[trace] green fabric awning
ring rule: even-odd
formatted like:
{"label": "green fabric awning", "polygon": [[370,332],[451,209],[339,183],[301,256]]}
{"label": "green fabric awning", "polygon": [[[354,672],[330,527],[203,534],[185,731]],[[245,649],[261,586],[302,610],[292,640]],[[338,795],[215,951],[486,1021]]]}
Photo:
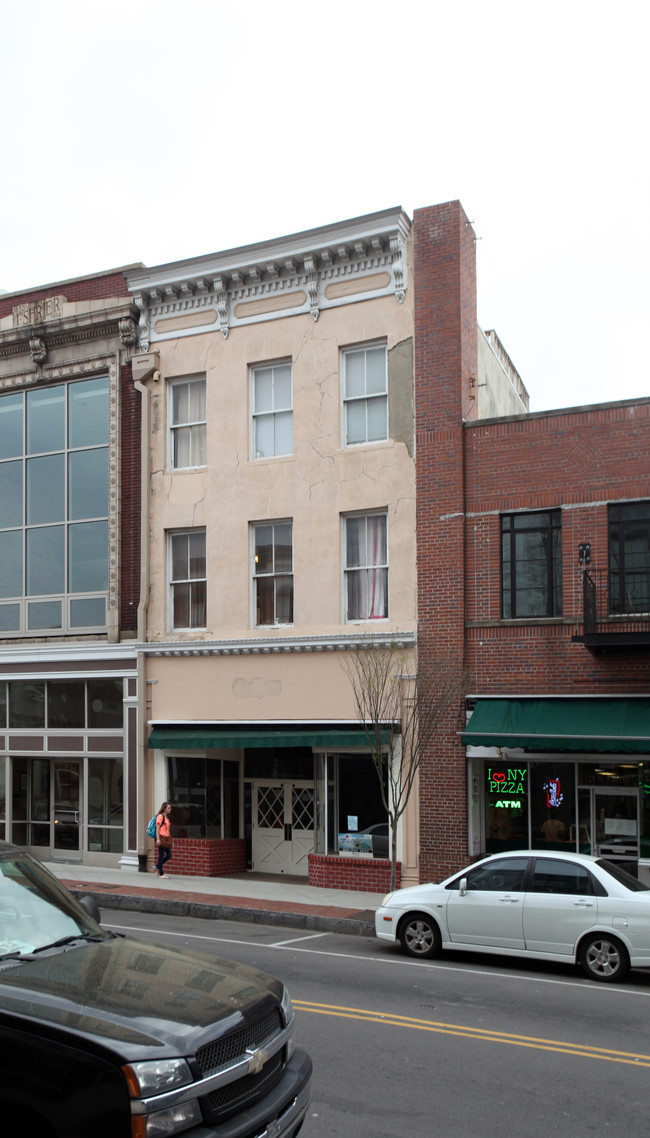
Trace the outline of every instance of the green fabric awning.
{"label": "green fabric awning", "polygon": [[556,698],[532,699],[487,699],[479,701],[466,727],[460,734],[464,745],[491,747],[516,747],[539,751],[650,753],[650,698]]}
{"label": "green fabric awning", "polygon": [[257,729],[249,727],[194,727],[170,725],[153,727],[148,740],[148,747],[160,749],[271,748],[320,747],[334,750],[369,745],[363,729],[353,727],[329,729],[325,726],[317,725],[312,727],[305,725],[297,729],[287,727],[275,729]]}

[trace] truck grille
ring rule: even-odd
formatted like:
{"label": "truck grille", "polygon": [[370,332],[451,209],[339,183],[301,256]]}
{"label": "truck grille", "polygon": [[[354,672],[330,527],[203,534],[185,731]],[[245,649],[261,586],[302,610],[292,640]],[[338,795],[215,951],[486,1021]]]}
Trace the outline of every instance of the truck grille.
{"label": "truck grille", "polygon": [[[275,1009],[259,1020],[245,1024],[234,1032],[203,1047],[197,1052],[196,1060],[204,1077],[227,1069],[245,1057],[247,1050],[254,1050],[269,1042],[283,1029],[279,1009]],[[269,1059],[260,1072],[246,1075],[216,1090],[202,1100],[206,1122],[213,1121],[216,1116],[223,1117],[238,1108],[244,1103],[253,1100],[267,1091],[280,1076],[284,1063],[283,1052],[281,1051]]]}

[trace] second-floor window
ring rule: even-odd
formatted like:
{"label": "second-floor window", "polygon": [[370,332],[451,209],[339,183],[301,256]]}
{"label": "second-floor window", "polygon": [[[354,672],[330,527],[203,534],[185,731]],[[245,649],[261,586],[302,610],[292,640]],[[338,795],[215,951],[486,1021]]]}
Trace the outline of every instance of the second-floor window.
{"label": "second-floor window", "polygon": [[501,519],[502,587],[502,618],[508,619],[558,616],[562,614],[561,515],[560,509],[504,515]]}
{"label": "second-floor window", "polygon": [[293,620],[293,580],[292,521],[277,521],[255,524],[252,528],[253,552],[253,574],[255,621],[256,626],[291,624]]}
{"label": "second-floor window", "polygon": [[169,381],[169,417],[170,427],[169,450],[169,464],[172,469],[184,469],[206,465],[206,382],[204,377],[197,377]]}
{"label": "second-floor window", "polygon": [[197,528],[186,531],[174,532],[169,535],[169,549],[171,604],[171,624],[173,629],[193,629],[206,627],[206,604],[207,592],[206,569],[206,530]]}
{"label": "second-floor window", "polygon": [[361,444],[388,439],[387,357],[385,344],[349,349],[342,352],[343,426],[345,445]]}
{"label": "second-floor window", "polygon": [[344,534],[345,556],[344,564],[346,621],[362,621],[388,618],[388,564],[387,513],[374,514],[349,516],[344,519]]}
{"label": "second-floor window", "polygon": [[291,364],[286,362],[266,366],[254,367],[251,372],[252,393],[252,458],[264,458],[292,454],[293,448],[292,371]]}
{"label": "second-floor window", "polygon": [[0,635],[50,635],[65,632],[100,630],[106,627],[109,551],[109,379],[104,376],[0,395]]}
{"label": "second-floor window", "polygon": [[650,501],[610,505],[608,512],[609,534],[609,613],[650,613]]}

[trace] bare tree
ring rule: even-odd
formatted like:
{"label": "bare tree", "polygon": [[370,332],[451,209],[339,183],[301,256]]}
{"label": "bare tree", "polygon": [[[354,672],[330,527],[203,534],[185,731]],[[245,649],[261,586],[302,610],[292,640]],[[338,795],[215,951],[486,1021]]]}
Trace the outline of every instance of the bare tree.
{"label": "bare tree", "polygon": [[396,888],[397,842],[397,824],[405,809],[416,781],[422,755],[433,738],[443,719],[459,701],[468,683],[461,662],[450,655],[421,650],[416,665],[414,657],[400,645],[368,642],[346,654],[341,664],[352,686],[358,719],[366,735],[380,784],[382,801],[388,817],[390,830],[391,890]]}

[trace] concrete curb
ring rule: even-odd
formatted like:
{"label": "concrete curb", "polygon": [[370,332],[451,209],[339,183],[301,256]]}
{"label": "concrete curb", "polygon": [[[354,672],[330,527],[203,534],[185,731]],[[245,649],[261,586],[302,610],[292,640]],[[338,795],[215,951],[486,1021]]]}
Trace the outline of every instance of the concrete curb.
{"label": "concrete curb", "polygon": [[71,888],[71,892],[77,897],[91,895],[101,910],[105,909],[155,913],[163,915],[220,920],[230,920],[310,930],[365,936],[374,936],[374,920],[361,914],[357,917],[339,917],[313,913],[306,914],[274,909],[249,908],[174,898],[129,895],[103,891],[96,893],[91,889]]}

